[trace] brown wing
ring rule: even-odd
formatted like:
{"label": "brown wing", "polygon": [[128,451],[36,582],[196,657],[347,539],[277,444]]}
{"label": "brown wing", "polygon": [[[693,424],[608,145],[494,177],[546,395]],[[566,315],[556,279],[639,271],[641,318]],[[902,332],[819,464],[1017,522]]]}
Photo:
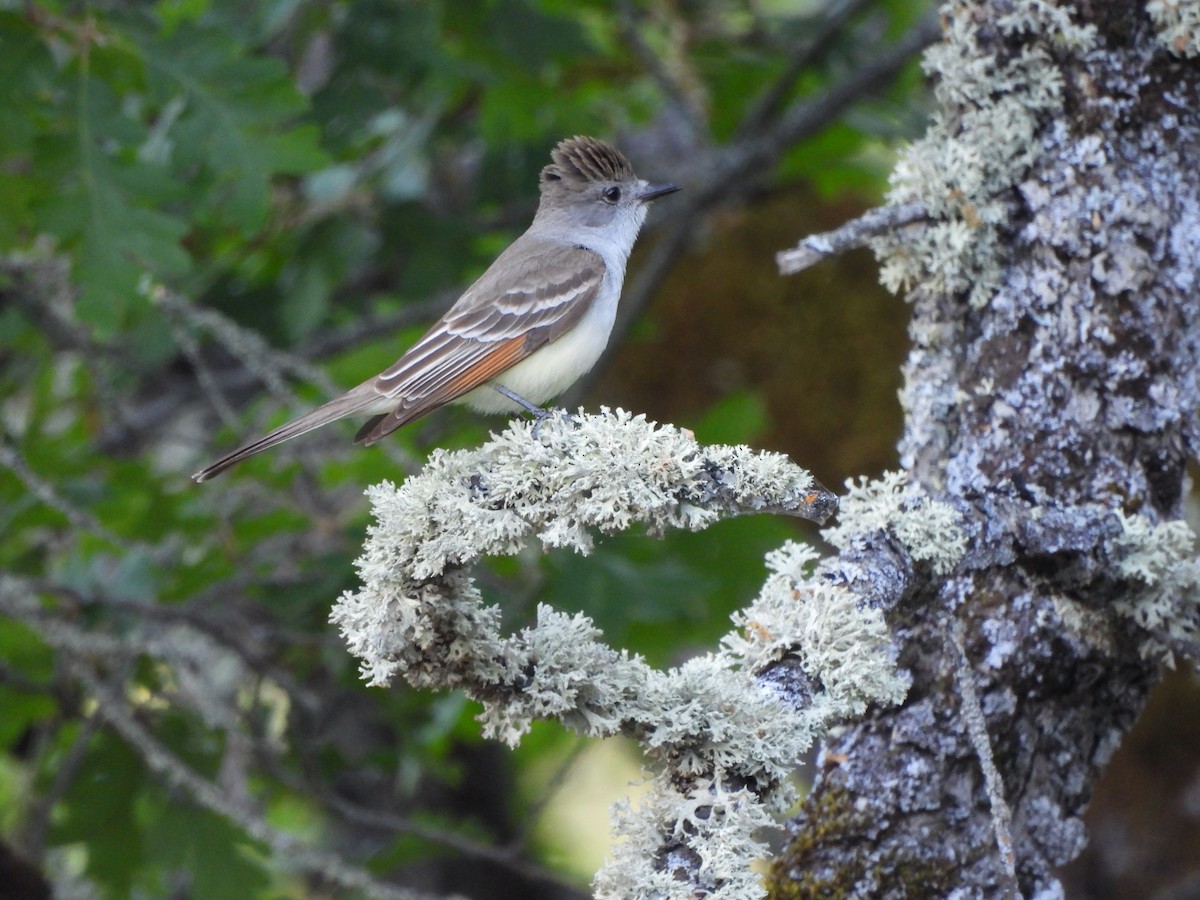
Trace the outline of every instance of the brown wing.
{"label": "brown wing", "polygon": [[368,422],[355,439],[369,445],[404,424],[467,393],[494,378],[571,329],[589,309],[599,291],[605,268],[599,256],[583,248],[546,243],[524,236],[513,243],[445,315],[405,355],[370,383],[379,396],[397,400],[397,408]]}

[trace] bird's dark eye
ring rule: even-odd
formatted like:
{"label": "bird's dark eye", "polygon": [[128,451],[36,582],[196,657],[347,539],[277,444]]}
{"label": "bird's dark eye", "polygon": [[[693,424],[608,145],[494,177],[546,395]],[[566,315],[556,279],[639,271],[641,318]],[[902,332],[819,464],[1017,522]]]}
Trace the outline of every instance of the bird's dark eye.
{"label": "bird's dark eye", "polygon": [[613,186],[604,190],[602,196],[605,202],[612,204],[616,203],[620,200],[621,194],[620,187]]}

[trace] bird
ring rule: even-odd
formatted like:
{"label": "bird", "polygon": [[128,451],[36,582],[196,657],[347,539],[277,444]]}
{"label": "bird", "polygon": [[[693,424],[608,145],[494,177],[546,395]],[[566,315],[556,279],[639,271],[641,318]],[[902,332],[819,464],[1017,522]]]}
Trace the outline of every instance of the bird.
{"label": "bird", "polygon": [[615,146],[591,137],[579,135],[558,142],[539,176],[539,204],[532,223],[393,365],[343,394],[218,459],[191,476],[195,482],[205,482],[250,457],[334,421],[353,416],[369,417],[356,434],[355,443],[370,445],[404,425],[454,401],[484,413],[515,413],[523,409],[540,417],[546,413],[540,405],[566,389],[594,366],[605,348],[613,327],[628,259],[651,202],[681,189],[675,183],[651,183],[637,177],[628,159]]}

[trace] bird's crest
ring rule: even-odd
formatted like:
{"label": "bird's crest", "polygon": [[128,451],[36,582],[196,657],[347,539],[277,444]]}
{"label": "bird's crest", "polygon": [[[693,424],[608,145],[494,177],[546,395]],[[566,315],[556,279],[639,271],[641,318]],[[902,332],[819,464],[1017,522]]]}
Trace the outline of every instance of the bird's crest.
{"label": "bird's crest", "polygon": [[542,170],[541,179],[543,184],[549,181],[562,182],[567,187],[582,187],[601,181],[621,181],[636,178],[632,166],[623,154],[611,145],[591,137],[576,136],[560,142],[551,153],[553,163]]}

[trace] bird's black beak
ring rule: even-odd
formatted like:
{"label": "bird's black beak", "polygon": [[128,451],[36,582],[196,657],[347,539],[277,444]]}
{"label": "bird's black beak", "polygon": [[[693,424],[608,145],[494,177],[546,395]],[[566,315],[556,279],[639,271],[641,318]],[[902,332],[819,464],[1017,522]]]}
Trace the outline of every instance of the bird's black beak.
{"label": "bird's black beak", "polygon": [[681,190],[681,185],[668,183],[659,185],[649,184],[638,194],[638,200],[644,203],[648,203],[661,197],[675,192]]}

